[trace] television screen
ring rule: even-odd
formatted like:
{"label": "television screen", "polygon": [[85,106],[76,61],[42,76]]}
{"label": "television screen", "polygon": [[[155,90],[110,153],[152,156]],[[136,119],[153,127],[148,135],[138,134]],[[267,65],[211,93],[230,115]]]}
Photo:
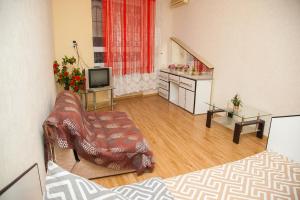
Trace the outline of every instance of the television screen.
{"label": "television screen", "polygon": [[101,68],[97,69],[89,69],[89,87],[91,88],[95,88],[108,86],[110,85],[109,74],[109,69],[107,68]]}

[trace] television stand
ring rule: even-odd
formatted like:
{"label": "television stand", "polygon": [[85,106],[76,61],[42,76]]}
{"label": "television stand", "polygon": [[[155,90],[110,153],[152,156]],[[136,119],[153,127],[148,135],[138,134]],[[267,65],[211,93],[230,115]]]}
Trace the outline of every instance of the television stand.
{"label": "television stand", "polygon": [[97,100],[96,102],[97,98],[96,100],[97,95],[96,94],[97,92],[110,91],[110,106],[112,111],[113,109],[113,104],[114,106],[113,97],[113,91],[115,88],[111,86],[105,86],[107,87],[96,88],[85,90],[80,92],[80,94],[83,96],[84,95],[85,106],[84,104],[86,111],[88,107],[88,98],[87,98],[89,93],[92,93],[93,95],[93,107],[95,111],[97,108],[96,104]]}

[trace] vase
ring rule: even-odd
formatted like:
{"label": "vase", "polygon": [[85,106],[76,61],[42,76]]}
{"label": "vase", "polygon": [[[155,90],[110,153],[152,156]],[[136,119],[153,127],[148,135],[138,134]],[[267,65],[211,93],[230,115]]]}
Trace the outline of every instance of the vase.
{"label": "vase", "polygon": [[69,85],[65,85],[64,88],[64,90],[69,90]]}
{"label": "vase", "polygon": [[233,108],[233,112],[236,113],[239,111],[239,106],[234,106]]}

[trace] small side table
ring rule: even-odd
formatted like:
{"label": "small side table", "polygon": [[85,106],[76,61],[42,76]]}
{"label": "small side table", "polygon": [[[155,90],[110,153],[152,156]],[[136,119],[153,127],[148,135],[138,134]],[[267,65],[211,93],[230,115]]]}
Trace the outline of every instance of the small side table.
{"label": "small side table", "polygon": [[[233,130],[233,142],[237,144],[239,144],[240,137],[242,133],[243,132],[249,133],[252,132],[256,132],[256,137],[262,139],[263,137],[264,130],[265,124],[265,120],[261,119],[261,117],[267,117],[271,116],[271,114],[248,106],[244,106],[239,109],[238,112],[232,112],[234,111],[230,108],[223,106],[217,106],[214,104],[207,103],[210,107],[210,108],[207,112],[207,114],[206,127],[210,128],[211,126],[211,122],[215,113],[219,113],[226,112],[226,116],[220,116],[214,119],[214,121],[228,128]],[[253,125],[255,125],[254,129],[250,128],[247,130],[243,131],[243,129]],[[230,115],[231,113],[231,117],[229,117]]]}
{"label": "small side table", "polygon": [[97,107],[96,106],[96,94],[97,92],[108,91],[110,90],[110,95],[111,93],[110,98],[111,110],[113,110],[113,104],[114,106],[113,97],[113,91],[115,88],[111,86],[107,86],[107,87],[98,88],[85,90],[80,92],[82,93],[80,94],[84,95],[85,107],[86,111],[87,110],[88,104],[87,97],[89,93],[92,93],[93,95],[93,105],[95,111]]}

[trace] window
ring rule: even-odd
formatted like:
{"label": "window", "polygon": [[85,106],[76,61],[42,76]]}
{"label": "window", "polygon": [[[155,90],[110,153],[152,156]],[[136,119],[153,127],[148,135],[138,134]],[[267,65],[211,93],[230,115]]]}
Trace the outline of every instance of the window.
{"label": "window", "polygon": [[102,0],[92,0],[92,20],[93,32],[93,36],[94,56],[94,62],[95,66],[104,66],[104,45],[103,38],[102,25],[103,21],[102,16]]}

